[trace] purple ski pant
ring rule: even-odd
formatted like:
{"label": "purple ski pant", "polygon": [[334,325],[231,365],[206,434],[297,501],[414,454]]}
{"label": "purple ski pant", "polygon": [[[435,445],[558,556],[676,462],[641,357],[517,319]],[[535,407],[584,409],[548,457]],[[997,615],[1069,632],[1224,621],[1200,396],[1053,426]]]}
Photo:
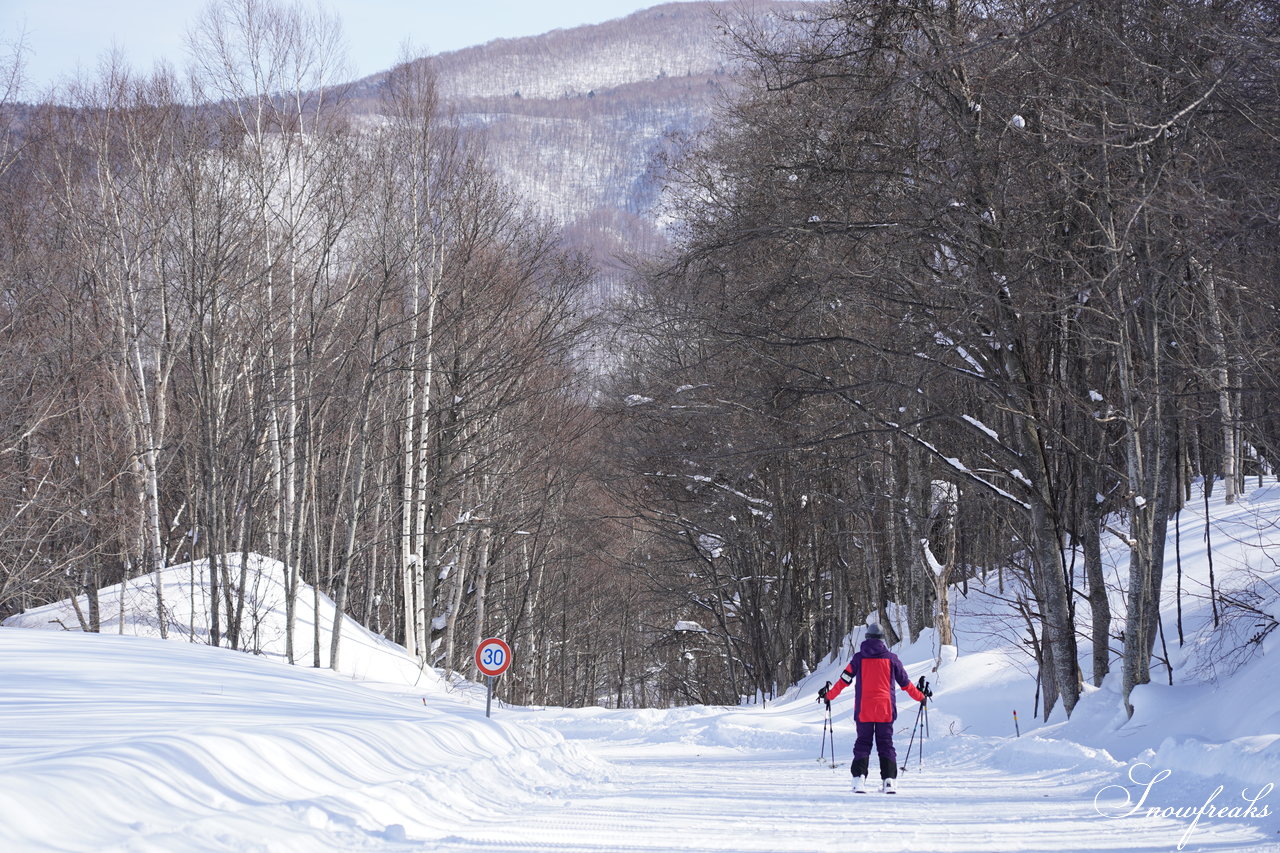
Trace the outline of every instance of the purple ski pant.
{"label": "purple ski pant", "polygon": [[878,755],[881,759],[885,759],[896,762],[896,751],[893,744],[893,722],[866,723],[857,721],[856,726],[857,735],[853,749],[853,756],[855,760],[860,759],[864,760],[869,759],[874,739]]}

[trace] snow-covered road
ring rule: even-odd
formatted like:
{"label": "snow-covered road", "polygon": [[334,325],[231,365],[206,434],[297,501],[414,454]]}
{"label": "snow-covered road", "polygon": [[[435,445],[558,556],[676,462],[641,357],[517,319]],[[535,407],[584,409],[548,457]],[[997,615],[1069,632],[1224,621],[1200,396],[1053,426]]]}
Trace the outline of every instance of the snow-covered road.
{"label": "snow-covered road", "polygon": [[1187,821],[1143,817],[1103,818],[1094,803],[1099,791],[1116,781],[1116,773],[1099,770],[1003,771],[980,763],[980,745],[950,747],[903,774],[899,795],[852,795],[845,763],[836,769],[804,758],[734,754],[733,750],[653,743],[597,744],[595,750],[612,764],[610,781],[492,819],[472,822],[430,848],[445,851],[673,851],[911,851],[1157,851],[1188,850],[1280,850],[1280,844],[1269,843],[1260,824],[1202,822],[1186,839]]}

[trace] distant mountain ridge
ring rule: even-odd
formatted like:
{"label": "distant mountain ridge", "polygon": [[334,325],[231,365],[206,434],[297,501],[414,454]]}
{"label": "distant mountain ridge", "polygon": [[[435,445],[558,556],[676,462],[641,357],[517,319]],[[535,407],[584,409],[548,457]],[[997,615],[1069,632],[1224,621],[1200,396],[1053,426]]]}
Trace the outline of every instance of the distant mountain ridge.
{"label": "distant mountain ridge", "polygon": [[[802,11],[813,4],[794,0],[753,0],[729,2],[667,3],[604,23],[551,31],[539,36],[499,40],[433,57],[442,96],[464,125],[483,130],[491,163],[503,178],[542,213],[566,230],[569,241],[589,251],[606,270],[601,286],[608,291],[617,279],[608,270],[616,257],[663,241],[652,212],[661,187],[652,172],[653,157],[670,135],[698,131],[707,125],[717,100],[732,84],[734,66],[722,50],[722,23]],[[373,95],[383,75],[374,75],[357,83],[357,90]],[[376,99],[368,98],[366,109],[376,110]]]}
{"label": "distant mountain ridge", "polygon": [[605,23],[551,31],[541,36],[498,40],[483,45],[440,55],[436,60],[443,94],[451,98],[511,97],[517,93],[526,98],[564,98],[642,81],[723,72],[726,66],[717,48],[715,27],[718,14],[737,20],[744,12],[759,13],[773,7],[793,4],[757,1],[749,4],[706,2],[667,3]]}

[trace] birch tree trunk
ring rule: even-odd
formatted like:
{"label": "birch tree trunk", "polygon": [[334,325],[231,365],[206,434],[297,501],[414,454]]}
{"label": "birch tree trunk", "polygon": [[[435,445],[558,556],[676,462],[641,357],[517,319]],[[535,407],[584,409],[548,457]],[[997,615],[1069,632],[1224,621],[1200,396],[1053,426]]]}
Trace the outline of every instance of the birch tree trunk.
{"label": "birch tree trunk", "polygon": [[1193,259],[1192,266],[1197,272],[1205,292],[1209,325],[1208,339],[1213,356],[1212,378],[1217,394],[1222,445],[1221,459],[1222,475],[1225,492],[1224,500],[1229,505],[1236,502],[1238,495],[1237,468],[1237,420],[1230,377],[1230,357],[1228,351],[1222,307],[1213,271],[1204,267]]}

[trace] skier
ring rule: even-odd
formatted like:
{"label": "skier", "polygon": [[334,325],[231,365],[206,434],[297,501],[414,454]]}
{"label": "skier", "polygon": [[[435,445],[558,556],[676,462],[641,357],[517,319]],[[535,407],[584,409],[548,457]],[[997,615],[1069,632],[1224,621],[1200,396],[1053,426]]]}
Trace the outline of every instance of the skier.
{"label": "skier", "polygon": [[924,703],[928,698],[910,680],[899,658],[888,650],[880,624],[872,623],[867,626],[866,638],[836,683],[828,689],[825,685],[819,691],[819,700],[830,703],[856,678],[854,715],[857,733],[851,766],[854,793],[866,793],[870,753],[874,739],[880,761],[881,791],[888,794],[896,793],[897,762],[893,739],[893,724],[898,716],[893,686],[895,682],[918,702]]}

